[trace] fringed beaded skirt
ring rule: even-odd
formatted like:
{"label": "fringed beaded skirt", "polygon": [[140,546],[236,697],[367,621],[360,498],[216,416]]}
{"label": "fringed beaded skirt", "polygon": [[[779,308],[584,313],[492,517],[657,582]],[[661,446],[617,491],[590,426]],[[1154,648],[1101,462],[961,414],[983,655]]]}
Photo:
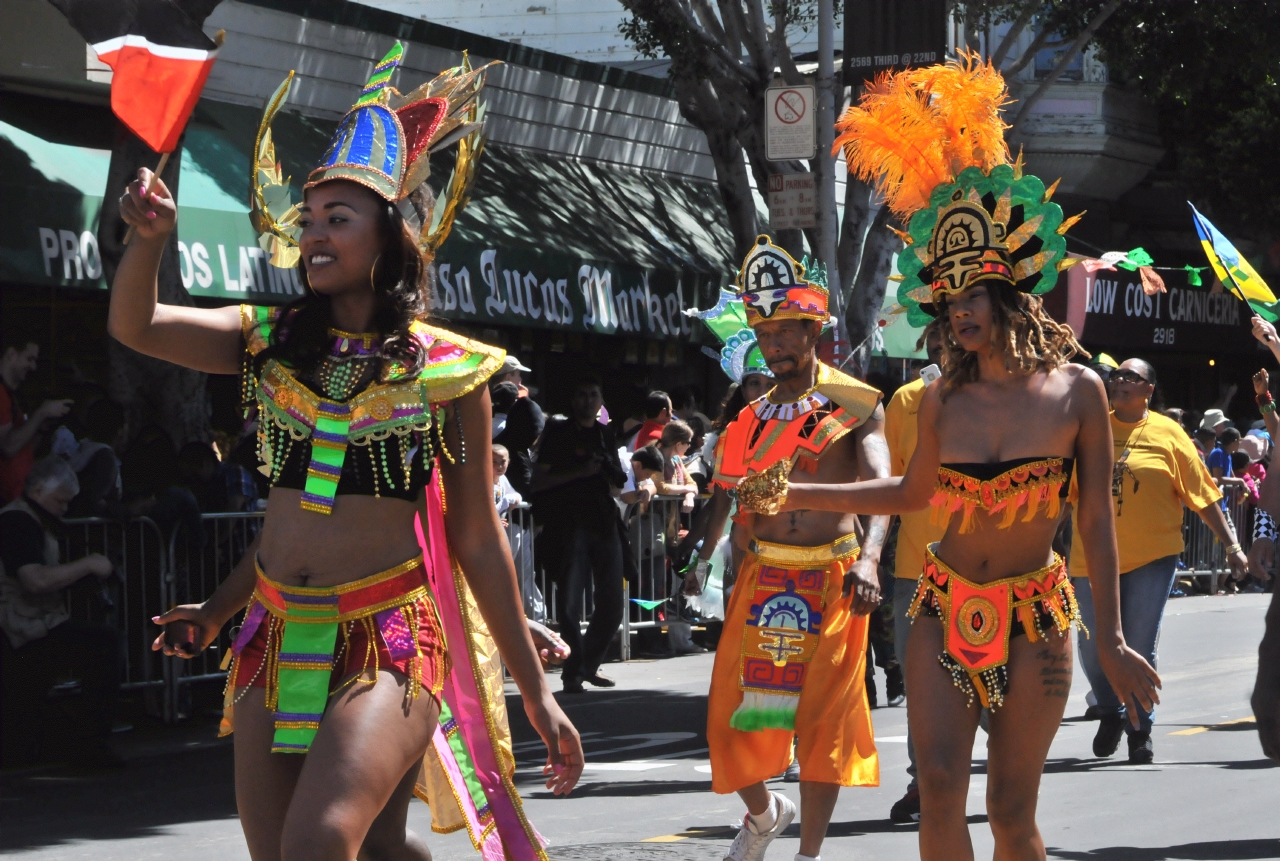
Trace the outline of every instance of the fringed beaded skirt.
{"label": "fringed beaded skirt", "polygon": [[327,588],[288,586],[271,581],[258,567],[256,590],[232,650],[234,657],[229,675],[222,734],[230,733],[234,689],[254,687],[266,688],[266,705],[276,716],[272,752],[306,752],[315,736],[329,698],[351,684],[376,684],[378,669],[395,670],[408,678],[407,697],[414,700],[425,689],[438,701],[447,672],[447,657],[438,610],[425,582],[422,559],[418,558],[358,581]]}
{"label": "fringed beaded skirt", "polygon": [[1063,558],[1055,553],[1051,564],[1037,571],[984,584],[971,583],[937,558],[934,544],[926,547],[926,560],[908,615],[913,619],[921,615],[940,618],[943,622],[944,653],[938,657],[958,688],[967,695],[970,706],[976,698],[985,709],[1002,706],[1009,687],[1008,661],[1010,637],[1023,633],[1032,644],[1045,638],[1050,631],[1064,636],[1073,626],[1085,630]]}

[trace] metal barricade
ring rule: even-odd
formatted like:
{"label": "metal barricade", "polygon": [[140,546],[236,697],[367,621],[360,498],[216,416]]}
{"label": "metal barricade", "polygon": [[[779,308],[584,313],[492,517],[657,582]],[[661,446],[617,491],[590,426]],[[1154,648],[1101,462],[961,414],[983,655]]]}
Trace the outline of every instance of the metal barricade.
{"label": "metal barricade", "polygon": [[627,634],[634,630],[659,626],[665,622],[664,606],[660,605],[647,609],[630,598],[646,602],[665,600],[671,596],[673,588],[673,559],[680,522],[680,510],[683,496],[658,496],[651,499],[646,510],[634,513],[627,524],[638,577],[638,582],[628,584],[626,598],[629,609],[624,616],[624,626]]}
{"label": "metal barricade", "polygon": [[[1211,594],[1216,592],[1220,579],[1230,575],[1230,568],[1226,559],[1226,547],[1221,543],[1199,515],[1189,510],[1184,510],[1183,536],[1185,546],[1180,558],[1182,565],[1177,572],[1177,576],[1204,577],[1209,579],[1208,587]],[[1237,499],[1228,502],[1226,513],[1236,532],[1238,541],[1247,555],[1252,545],[1252,523],[1255,512],[1247,497],[1236,493]]]}
{"label": "metal barricade", "polygon": [[[264,512],[231,512],[202,514],[203,535],[190,536],[180,529],[175,531],[169,542],[169,566],[167,577],[170,605],[200,603],[208,599],[218,587],[233,571],[257,536],[264,518]],[[191,683],[226,678],[220,667],[222,658],[231,645],[231,634],[225,629],[214,642],[198,656],[188,659],[174,657],[165,659],[166,696],[166,719],[173,720],[188,716]]]}
{"label": "metal barricade", "polygon": [[500,514],[504,522],[504,529],[511,552],[517,575],[524,612],[527,617],[539,622],[548,621],[549,617],[554,615],[554,595],[548,588],[554,585],[539,580],[534,551],[535,527],[530,504],[523,502]]}
{"label": "metal barricade", "polygon": [[121,632],[124,642],[122,689],[144,691],[148,713],[164,714],[164,673],[162,657],[149,647],[157,631],[149,620],[169,607],[166,580],[168,548],[160,529],[150,518],[136,518],[127,522],[102,518],[76,518],[63,521],[65,530],[60,543],[60,559],[65,560],[79,559],[91,553],[99,553],[111,560],[118,575],[118,582],[86,578],[68,590],[69,609],[73,618],[107,624]]}

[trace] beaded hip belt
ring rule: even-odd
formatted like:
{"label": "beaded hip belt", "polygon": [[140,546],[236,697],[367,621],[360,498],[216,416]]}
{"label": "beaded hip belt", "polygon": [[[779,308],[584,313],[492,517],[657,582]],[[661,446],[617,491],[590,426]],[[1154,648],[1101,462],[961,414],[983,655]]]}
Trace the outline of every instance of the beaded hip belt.
{"label": "beaded hip belt", "polygon": [[1032,644],[1046,637],[1041,620],[1049,620],[1058,634],[1065,634],[1073,625],[1084,628],[1064,561],[1056,552],[1050,565],[1030,573],[978,585],[964,578],[935,556],[936,543],[926,547],[926,560],[908,615],[914,619],[925,609],[936,610],[943,622],[944,653],[938,659],[951,675],[956,686],[967,694],[970,706],[976,696],[985,709],[1001,706],[1008,689],[1009,644],[1015,617]]}
{"label": "beaded hip belt", "polygon": [[[288,586],[269,580],[258,565],[254,599],[232,649],[238,655],[263,623],[269,624],[265,670],[268,674],[266,706],[276,714],[272,751],[306,753],[314,739],[330,695],[330,682],[339,630],[344,623],[360,620],[371,634],[380,634],[393,658],[422,659],[418,638],[418,603],[430,595],[424,581],[422,558],[416,558],[388,570],[357,581],[333,587]],[[420,674],[416,665],[410,675],[410,695],[416,697],[420,687]]]}

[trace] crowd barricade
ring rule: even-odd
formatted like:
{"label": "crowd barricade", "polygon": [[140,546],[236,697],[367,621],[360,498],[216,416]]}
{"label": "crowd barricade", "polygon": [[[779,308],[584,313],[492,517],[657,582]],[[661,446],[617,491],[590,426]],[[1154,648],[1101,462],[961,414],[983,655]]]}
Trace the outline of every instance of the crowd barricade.
{"label": "crowd barricade", "polygon": [[[620,655],[623,660],[630,660],[632,635],[638,630],[666,626],[672,607],[666,600],[672,595],[679,575],[675,570],[675,552],[680,529],[692,519],[692,513],[681,512],[682,496],[656,496],[645,506],[629,505],[623,515],[633,566],[629,577],[626,572],[631,566],[624,566],[623,610],[620,631]],[[558,627],[557,600],[558,586],[554,573],[544,565],[535,565],[531,537],[538,530],[525,504],[522,508],[520,518],[509,517],[508,535],[520,580],[521,593],[527,616]],[[593,587],[588,583],[584,589],[581,624],[585,627],[594,607]],[[530,612],[531,607],[541,607],[542,617]]]}
{"label": "crowd barricade", "polygon": [[[1189,510],[1184,510],[1184,550],[1180,558],[1181,564],[1176,576],[1207,577],[1210,594],[1216,593],[1219,582],[1231,573],[1226,557],[1226,547],[1220,542],[1198,514]],[[1243,494],[1237,494],[1237,499],[1228,503],[1227,515],[1236,532],[1238,540],[1247,555],[1252,544],[1252,527],[1254,508]]]}
{"label": "crowd barricade", "polygon": [[112,562],[115,572],[111,579],[84,578],[67,592],[70,613],[75,619],[106,624],[122,632],[124,643],[122,689],[143,691],[148,712],[160,715],[165,711],[165,673],[163,656],[151,650],[150,645],[157,631],[149,620],[170,606],[166,577],[168,569],[168,547],[160,528],[150,518],[135,518],[127,522],[103,518],[65,519],[59,557],[65,560],[82,558],[88,554],[101,553]]}
{"label": "crowd barricade", "polygon": [[651,499],[645,511],[632,513],[627,524],[637,580],[625,583],[622,640],[622,659],[629,660],[631,634],[635,631],[665,625],[671,609],[671,602],[654,605],[655,601],[664,601],[672,595],[679,574],[675,571],[675,554],[681,522],[681,507],[684,496],[656,496]]}
{"label": "crowd barricade", "polygon": [[[175,530],[169,541],[169,567],[167,578],[171,605],[200,603],[209,598],[221,583],[230,576],[258,535],[264,518],[264,511],[202,514],[203,534],[199,536],[188,535],[184,529]],[[218,638],[199,655],[191,659],[169,658],[165,660],[166,680],[166,717],[171,720],[187,717],[190,712],[190,685],[195,682],[226,678],[221,663],[238,628],[224,628]]]}
{"label": "crowd barricade", "polygon": [[553,584],[548,584],[544,578],[539,579],[534,552],[535,528],[529,503],[523,502],[502,512],[501,516],[517,575],[525,616],[539,622],[544,622],[554,615]]}

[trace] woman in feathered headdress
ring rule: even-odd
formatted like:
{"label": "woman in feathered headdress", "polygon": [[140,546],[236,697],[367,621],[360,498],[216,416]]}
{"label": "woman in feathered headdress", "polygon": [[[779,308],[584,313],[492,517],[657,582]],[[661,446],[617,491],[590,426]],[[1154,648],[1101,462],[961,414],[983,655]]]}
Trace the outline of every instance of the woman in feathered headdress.
{"label": "woman in feathered headdress", "polygon": [[[242,373],[246,410],[257,417],[260,460],[272,487],[262,531],[246,559],[204,604],[176,608],[158,619],[161,624],[195,626],[188,653],[207,647],[234,613],[249,605],[231,651],[223,732],[235,731],[237,804],[252,858],[431,857],[404,827],[404,810],[414,792],[431,803],[434,830],[467,829],[485,860],[547,861],[541,839],[525,817],[517,791],[502,686],[502,663],[518,682],[530,720],[548,745],[547,786],[559,795],[571,789],[582,769],[581,741],[548,690],[522,611],[513,564],[492,501],[488,378],[503,364],[504,352],[425,323],[430,261],[464,199],[481,143],[477,98],[485,70],[451,69],[405,96],[388,85],[404,51],[399,43],[379,63],[305,184],[302,203],[293,207],[270,140],[271,121],[288,94],[292,73],[269,100],[258,135],[251,186],[253,222],[275,266],[298,266],[307,293],[285,309],[248,306],[200,309],[156,304],[156,277],[161,255],[176,221],[175,200],[145,169],[122,198],[121,215],[137,231],[114,280],[109,317],[110,334],[138,352],[211,373]],[[439,203],[425,187],[431,151],[460,142],[454,176]]]}
{"label": "woman in feathered headdress", "polygon": [[943,378],[927,388],[918,412],[919,443],[904,477],[839,486],[794,484],[782,491],[786,507],[891,515],[931,506],[945,536],[929,548],[911,614],[915,619],[908,646],[909,721],[919,772],[921,857],[951,861],[973,857],[965,814],[972,748],[981,708],[990,708],[988,812],[999,858],[1046,857],[1034,817],[1043,763],[1063,714],[1072,676],[1071,628],[1081,623],[1066,566],[1051,544],[1071,502],[1075,504],[1086,553],[1106,676],[1122,699],[1149,710],[1160,682],[1148,661],[1126,646],[1119,621],[1117,554],[1110,496],[1113,455],[1106,392],[1096,374],[1067,360],[1081,351],[1070,329],[1049,317],[1039,300],[1066,267],[1064,233],[1078,217],[1065,219],[1041,181],[1009,162],[999,111],[1007,99],[1003,79],[990,65],[966,55],[956,62],[879,77],[837,126],[851,173],[875,182],[887,205],[908,227],[899,261],[899,298],[915,323],[942,337]]}

